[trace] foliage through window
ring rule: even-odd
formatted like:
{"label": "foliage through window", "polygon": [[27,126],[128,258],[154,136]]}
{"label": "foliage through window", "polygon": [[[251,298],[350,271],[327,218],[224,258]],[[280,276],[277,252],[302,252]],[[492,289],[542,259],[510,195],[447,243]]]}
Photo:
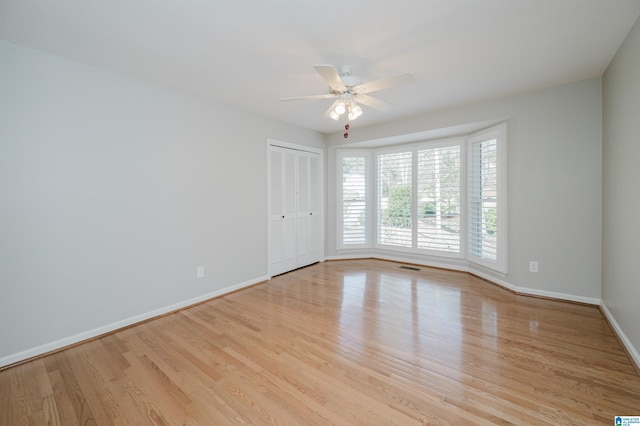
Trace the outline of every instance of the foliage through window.
{"label": "foliage through window", "polygon": [[455,141],[444,146],[428,147],[422,145],[416,146],[410,151],[377,154],[378,194],[378,244],[441,252],[460,253],[461,162],[461,141]]}
{"label": "foliage through window", "polygon": [[412,247],[412,152],[402,152],[398,153],[382,154],[378,155],[378,239],[379,244],[407,247]]}

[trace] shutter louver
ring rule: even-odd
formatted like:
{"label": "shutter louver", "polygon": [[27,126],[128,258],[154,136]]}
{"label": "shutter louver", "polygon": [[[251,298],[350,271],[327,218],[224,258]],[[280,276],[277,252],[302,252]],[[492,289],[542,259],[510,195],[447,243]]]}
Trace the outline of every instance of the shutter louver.
{"label": "shutter louver", "polygon": [[460,207],[461,203],[460,180],[460,168],[461,150],[460,145],[429,149],[418,151],[417,212],[417,248],[421,249],[450,252],[460,252]]}
{"label": "shutter louver", "polygon": [[342,217],[343,225],[342,240],[342,245],[367,244],[367,210],[366,206],[367,192],[366,178],[367,174],[365,157],[343,157],[342,162],[342,207],[343,205]]}
{"label": "shutter louver", "polygon": [[378,155],[378,244],[404,247],[412,247],[412,152],[402,152],[398,153],[382,154]]}
{"label": "shutter louver", "polygon": [[498,189],[497,184],[498,180],[497,169],[497,139],[492,139],[473,143],[471,147],[469,210],[469,245],[471,254],[481,259],[487,260],[497,262],[497,248],[498,242],[497,227],[498,219]]}

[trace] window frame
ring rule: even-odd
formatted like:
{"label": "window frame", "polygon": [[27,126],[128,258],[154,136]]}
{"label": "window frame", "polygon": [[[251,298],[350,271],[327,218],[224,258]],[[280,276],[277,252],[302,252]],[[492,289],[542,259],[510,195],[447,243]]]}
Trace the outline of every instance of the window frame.
{"label": "window frame", "polygon": [[[374,169],[373,182],[374,188],[373,192],[374,198],[373,212],[369,219],[375,221],[372,227],[374,232],[373,241],[376,249],[447,258],[464,259],[466,250],[466,228],[465,211],[466,201],[465,197],[466,177],[466,137],[452,137],[397,145],[375,149],[372,149]],[[419,173],[417,169],[418,161],[418,152],[425,150],[450,147],[459,145],[460,151],[460,212],[459,251],[455,252],[440,250],[418,248],[417,239],[417,224],[418,180]],[[412,152],[412,174],[411,178],[412,198],[412,247],[405,247],[380,243],[378,233],[380,226],[379,220],[380,214],[378,202],[378,161],[379,155],[398,153]]]}
{"label": "window frame", "polygon": [[[336,238],[338,250],[347,250],[369,248],[373,246],[372,242],[371,217],[372,211],[371,207],[373,195],[372,190],[372,152],[369,150],[342,149],[337,151],[337,196],[337,230],[337,234]],[[344,158],[364,158],[365,164],[365,243],[359,244],[344,244],[344,219],[343,214],[344,210],[343,189],[343,174],[342,165]]]}
{"label": "window frame", "polygon": [[[507,131],[506,122],[469,135],[468,142],[468,156],[466,170],[469,171],[466,192],[467,198],[467,260],[473,263],[503,274],[507,274],[507,233],[508,229],[507,196]],[[472,240],[472,222],[473,218],[471,212],[474,192],[471,169],[475,160],[474,155],[473,144],[496,139],[496,164],[497,170],[496,211],[497,215],[496,228],[497,237],[496,246],[496,261],[477,256],[471,248]]]}
{"label": "window frame", "polygon": [[401,145],[374,150],[373,155],[373,161],[375,173],[372,179],[374,200],[372,208],[373,212],[371,219],[373,222],[373,235],[374,233],[373,243],[374,247],[378,249],[389,250],[401,252],[413,252],[413,226],[411,239],[412,243],[412,247],[408,247],[399,245],[387,244],[382,244],[379,242],[380,238],[381,220],[380,202],[379,179],[379,157],[382,155],[389,155],[405,153],[411,153],[411,187],[412,191],[411,196],[411,222],[415,224],[415,198],[413,193],[415,185],[414,180],[415,174],[413,169],[415,161],[414,148],[410,145]]}
{"label": "window frame", "polygon": [[[457,265],[456,261],[465,260],[470,267],[479,266],[502,275],[506,275],[508,262],[507,250],[508,212],[507,187],[507,122],[502,123],[476,132],[451,137],[367,148],[336,148],[337,170],[337,193],[336,250],[341,251],[364,249],[371,249],[382,254],[393,252],[400,254],[419,255],[432,259],[451,259],[453,265]],[[418,248],[417,232],[418,176],[418,151],[453,146],[460,145],[460,210],[459,252],[453,252],[422,248]],[[379,243],[378,229],[380,225],[378,201],[378,161],[379,155],[397,153],[412,152],[411,186],[412,190],[412,246],[408,247]],[[497,250],[495,262],[472,255],[470,234],[471,230],[471,214],[470,210],[472,185],[470,172],[473,159],[472,144],[489,139],[496,139],[497,171]],[[342,160],[349,156],[364,157],[367,165],[365,178],[366,182],[367,194],[365,201],[367,222],[366,227],[366,244],[343,244]]]}

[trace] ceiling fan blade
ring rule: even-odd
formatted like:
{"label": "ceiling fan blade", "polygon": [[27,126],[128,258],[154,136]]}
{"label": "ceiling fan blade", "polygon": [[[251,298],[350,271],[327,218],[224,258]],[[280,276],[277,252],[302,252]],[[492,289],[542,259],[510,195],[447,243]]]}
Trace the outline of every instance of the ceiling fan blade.
{"label": "ceiling fan blade", "polygon": [[408,73],[404,73],[393,77],[382,79],[377,80],[359,85],[353,88],[353,92],[357,94],[361,94],[384,90],[398,86],[415,82],[415,79],[412,74]]}
{"label": "ceiling fan blade", "polygon": [[312,100],[323,99],[334,98],[338,95],[334,94],[321,94],[323,95],[318,95],[302,96],[298,97],[280,98],[279,101],[285,101],[304,100]]}
{"label": "ceiling fan blade", "polygon": [[387,111],[394,107],[390,104],[365,94],[354,94],[354,100],[362,104],[373,108],[382,111]]}
{"label": "ceiling fan blade", "polygon": [[336,70],[332,65],[327,65],[322,64],[318,65],[315,65],[314,68],[327,83],[333,92],[343,92],[347,89]]}

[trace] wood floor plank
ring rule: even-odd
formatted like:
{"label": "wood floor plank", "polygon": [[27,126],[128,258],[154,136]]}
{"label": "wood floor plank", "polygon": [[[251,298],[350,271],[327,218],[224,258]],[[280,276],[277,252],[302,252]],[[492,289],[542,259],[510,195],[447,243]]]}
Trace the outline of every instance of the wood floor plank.
{"label": "wood floor plank", "polygon": [[68,358],[78,351],[77,347],[72,349],[64,353],[63,352],[64,357],[59,357],[58,364],[58,371],[64,383],[64,388],[69,398],[71,405],[79,424],[84,425],[92,425],[96,424],[93,413],[87,403],[85,396],[85,394],[80,387],[70,364]]}
{"label": "wood floor plank", "polygon": [[73,404],[65,386],[64,378],[63,378],[59,369],[51,369],[49,375],[53,390],[53,401],[50,401],[52,406],[48,410],[57,414],[61,424],[73,426],[80,425],[78,418],[73,408]]}
{"label": "wood floor plank", "polygon": [[466,273],[424,268],[415,271],[402,269],[394,262],[367,259],[321,263],[274,278],[270,281],[0,372],[0,425],[53,424],[257,425],[470,424],[556,425],[561,424],[610,425],[615,415],[640,415],[640,377],[598,307],[516,295]]}
{"label": "wood floor plank", "polygon": [[[60,420],[57,408],[57,404],[53,393],[44,398],[42,402],[43,406],[43,418],[45,425],[58,426],[63,424]],[[33,424],[38,424],[34,420]]]}
{"label": "wood floor plank", "polygon": [[150,368],[151,363],[145,362],[146,356],[142,355],[139,357],[129,352],[124,355],[130,365],[126,372],[128,378],[134,383],[137,390],[136,394],[136,398],[142,398],[148,402],[139,405],[145,405],[152,406],[159,416],[166,419],[166,423],[171,425],[176,424],[184,424],[186,420],[186,413],[185,406],[189,404],[189,399],[185,397],[183,392],[175,386],[171,380],[163,380],[156,372],[154,368]]}
{"label": "wood floor plank", "polygon": [[93,414],[97,424],[118,424],[118,407],[115,399],[105,383],[105,378],[100,373],[100,369],[96,367],[94,363],[99,361],[93,359],[90,352],[84,347],[72,354],[68,353],[69,363],[87,403]]}
{"label": "wood floor plank", "polygon": [[19,378],[19,368],[4,371],[0,377],[0,424],[15,425],[28,425],[29,421],[25,397],[22,384]]}
{"label": "wood floor plank", "polygon": [[[211,388],[207,386],[201,378],[201,371],[170,348],[164,348],[155,344],[155,340],[149,335],[140,336],[141,332],[127,336],[126,346],[136,353],[144,353],[149,363],[154,363],[152,369],[162,376],[166,376],[162,381],[168,380],[173,383],[169,386],[169,391],[174,394],[177,401],[184,406],[186,414],[185,424],[219,424],[232,413],[226,404],[220,402]],[[207,401],[207,410],[200,409],[198,405],[192,402],[203,400]],[[146,342],[151,343],[151,346],[146,346]]]}

